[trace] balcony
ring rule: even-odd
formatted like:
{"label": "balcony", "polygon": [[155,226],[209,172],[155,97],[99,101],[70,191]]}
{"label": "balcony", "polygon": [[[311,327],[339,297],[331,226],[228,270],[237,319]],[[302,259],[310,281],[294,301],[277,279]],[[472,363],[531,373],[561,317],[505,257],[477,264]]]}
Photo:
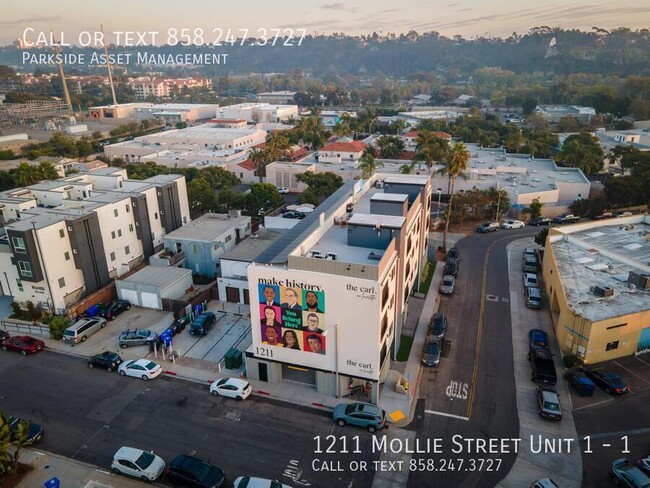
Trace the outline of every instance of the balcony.
{"label": "balcony", "polygon": [[174,254],[167,249],[163,249],[149,258],[150,265],[153,266],[169,267],[178,266],[182,265],[185,259],[185,255],[184,251],[180,251]]}

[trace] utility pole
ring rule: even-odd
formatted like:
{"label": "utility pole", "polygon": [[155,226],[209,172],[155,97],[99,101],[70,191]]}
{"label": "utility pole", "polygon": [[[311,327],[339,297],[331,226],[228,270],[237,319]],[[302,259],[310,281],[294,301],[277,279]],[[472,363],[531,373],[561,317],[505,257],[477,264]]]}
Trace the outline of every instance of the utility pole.
{"label": "utility pole", "polygon": [[[113,82],[111,66],[109,60],[107,45],[106,41],[104,41],[104,48],[106,61],[106,65],[108,73],[109,83],[111,89],[112,99],[114,105],[118,105]],[[100,24],[100,28],[102,35],[102,39],[106,39],[104,35],[103,24]]]}

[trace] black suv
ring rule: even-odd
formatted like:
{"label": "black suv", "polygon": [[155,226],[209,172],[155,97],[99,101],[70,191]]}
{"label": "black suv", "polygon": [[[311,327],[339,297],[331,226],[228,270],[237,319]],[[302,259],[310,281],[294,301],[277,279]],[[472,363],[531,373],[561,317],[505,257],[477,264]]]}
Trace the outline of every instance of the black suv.
{"label": "black suv", "polygon": [[100,313],[100,315],[108,320],[113,320],[120,314],[125,311],[130,309],[131,305],[129,301],[125,300],[117,299],[106,306]]}
{"label": "black suv", "polygon": [[105,351],[105,352],[95,355],[88,359],[88,364],[89,368],[99,367],[105,369],[109,372],[116,370],[119,365],[123,362],[122,358],[118,354],[109,351]]}
{"label": "black suv", "polygon": [[550,225],[551,221],[552,220],[548,218],[539,217],[531,219],[528,223],[528,225],[535,226],[543,226]]}
{"label": "black suv", "polygon": [[458,270],[457,260],[451,259],[448,258],[448,260],[445,265],[443,271],[443,275],[451,275],[455,277],[457,276]]}
{"label": "black suv", "polygon": [[204,312],[199,315],[190,325],[190,335],[198,335],[202,336],[207,334],[210,329],[216,324],[216,317],[214,313],[210,312]]}
{"label": "black suv", "polygon": [[221,469],[207,462],[197,458],[185,455],[180,455],[170,462],[167,472],[167,475],[170,480],[186,486],[201,488],[215,488],[222,487],[225,483],[225,474]]}
{"label": "black suv", "polygon": [[458,264],[458,263],[460,259],[460,254],[458,249],[454,247],[453,247],[448,251],[447,256],[447,261],[451,258],[457,260],[456,264]]}
{"label": "black suv", "polygon": [[438,341],[442,341],[445,336],[447,328],[447,320],[445,314],[441,313],[435,313],[430,323],[429,328],[429,336]]}

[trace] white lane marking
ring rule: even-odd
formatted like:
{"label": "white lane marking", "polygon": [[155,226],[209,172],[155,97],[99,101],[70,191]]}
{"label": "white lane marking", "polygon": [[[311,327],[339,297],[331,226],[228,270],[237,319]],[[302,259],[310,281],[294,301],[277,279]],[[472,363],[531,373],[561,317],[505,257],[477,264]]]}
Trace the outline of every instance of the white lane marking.
{"label": "white lane marking", "polygon": [[430,410],[425,410],[425,413],[430,414],[436,415],[453,418],[461,420],[469,421],[470,419],[469,417],[461,416],[447,413],[443,412],[439,412]]}
{"label": "white lane marking", "polygon": [[602,433],[590,435],[588,436],[592,439],[595,439],[613,437],[618,437],[634,435],[639,435],[646,434],[650,433],[650,428],[642,428],[644,429],[639,429],[627,431],[612,432],[606,433]]}
{"label": "white lane marking", "polygon": [[622,365],[616,361],[612,361],[615,362],[613,363],[624,369],[635,376],[639,378],[645,382],[649,384],[650,384],[650,381],[647,380],[641,376],[635,373],[629,369]]}
{"label": "white lane marking", "polygon": [[614,399],[611,397],[609,397],[609,399],[598,402],[593,404],[587,405],[582,407],[574,408],[574,412],[575,411],[591,407],[605,403],[612,401]]}

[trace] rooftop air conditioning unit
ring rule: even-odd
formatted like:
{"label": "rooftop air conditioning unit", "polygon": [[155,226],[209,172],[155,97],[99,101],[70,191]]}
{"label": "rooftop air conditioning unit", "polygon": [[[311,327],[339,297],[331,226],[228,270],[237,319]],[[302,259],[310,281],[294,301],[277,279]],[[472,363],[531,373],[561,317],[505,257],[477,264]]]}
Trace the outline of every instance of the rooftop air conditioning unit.
{"label": "rooftop air conditioning unit", "polygon": [[638,288],[643,289],[650,289],[650,274],[640,274],[633,272],[629,272],[628,279],[628,283],[633,284]]}
{"label": "rooftop air conditioning unit", "polygon": [[594,295],[601,297],[609,297],[613,296],[614,292],[614,291],[611,287],[603,286],[595,286],[593,291]]}

